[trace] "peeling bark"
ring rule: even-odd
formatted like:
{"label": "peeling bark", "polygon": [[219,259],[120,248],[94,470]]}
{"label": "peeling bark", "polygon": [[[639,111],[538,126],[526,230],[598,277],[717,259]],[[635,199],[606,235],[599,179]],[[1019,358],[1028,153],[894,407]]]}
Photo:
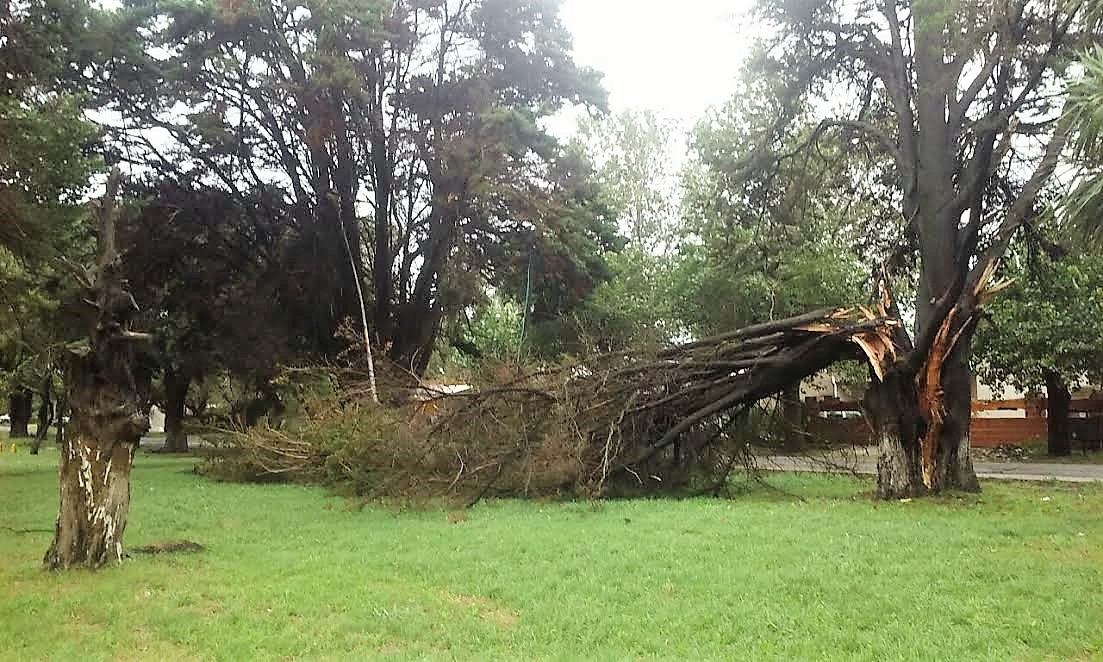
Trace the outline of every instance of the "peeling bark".
{"label": "peeling bark", "polygon": [[60,485],[60,504],[54,539],[43,561],[50,570],[60,570],[76,567],[97,568],[123,558],[122,544],[130,500],[129,476],[137,443],[119,441],[112,443],[87,434],[81,422],[71,422],[62,454],[59,473]]}

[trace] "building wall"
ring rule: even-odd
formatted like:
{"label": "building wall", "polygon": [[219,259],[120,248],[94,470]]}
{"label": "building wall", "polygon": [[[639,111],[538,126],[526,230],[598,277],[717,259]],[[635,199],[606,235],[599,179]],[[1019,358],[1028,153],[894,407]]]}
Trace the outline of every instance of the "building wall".
{"label": "building wall", "polygon": [[[1047,423],[1044,399],[1017,399],[1019,400],[974,401],[970,435],[972,446],[980,448],[989,448],[1004,445],[1021,445],[1047,439]],[[861,414],[860,402],[825,397],[814,397],[805,400],[807,417],[807,430],[814,438],[831,443],[872,443],[872,433]],[[1095,447],[1103,440],[1103,399],[1097,396],[1089,399],[1076,399],[1072,405],[1074,449],[1084,445]]]}

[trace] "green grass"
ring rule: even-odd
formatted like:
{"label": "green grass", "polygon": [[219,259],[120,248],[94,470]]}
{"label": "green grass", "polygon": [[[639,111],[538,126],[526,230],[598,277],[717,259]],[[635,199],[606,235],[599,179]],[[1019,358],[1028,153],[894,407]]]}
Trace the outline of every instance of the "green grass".
{"label": "green grass", "polygon": [[[1103,489],[1093,486],[987,484],[984,495],[875,504],[864,495],[871,485],[852,479],[809,475],[772,477],[770,482],[788,492],[749,488],[737,499],[651,500],[580,503],[489,502],[475,507],[462,522],[444,510],[356,509],[316,488],[215,484],[191,474],[192,461],[142,454],[134,471],[129,545],[186,537],[209,547],[206,553],[133,557],[121,566],[93,573],[50,574],[38,565],[51,534],[0,532],[0,658],[7,659],[629,659],[1103,659]],[[0,455],[0,527],[49,529],[56,506],[53,447],[42,457]]]}

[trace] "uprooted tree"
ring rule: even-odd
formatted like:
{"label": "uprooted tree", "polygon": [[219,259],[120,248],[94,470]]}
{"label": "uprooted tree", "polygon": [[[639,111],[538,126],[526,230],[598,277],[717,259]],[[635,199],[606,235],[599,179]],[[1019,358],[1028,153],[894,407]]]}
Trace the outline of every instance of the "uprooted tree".
{"label": "uprooted tree", "polygon": [[116,199],[121,177],[116,171],[108,180],[107,191],[98,210],[100,225],[100,253],[95,265],[79,277],[85,290],[83,302],[89,310],[87,340],[73,345],[66,369],[65,387],[71,412],[59,462],[59,507],[54,539],[43,560],[47,567],[56,570],[78,567],[96,568],[122,558],[122,538],[127,521],[130,498],[130,470],[142,435],[148,428],[148,410],[145,400],[146,381],[135,368],[138,348],[152,338],[129,328],[137,308],[121,277],[120,258],[116,246]]}

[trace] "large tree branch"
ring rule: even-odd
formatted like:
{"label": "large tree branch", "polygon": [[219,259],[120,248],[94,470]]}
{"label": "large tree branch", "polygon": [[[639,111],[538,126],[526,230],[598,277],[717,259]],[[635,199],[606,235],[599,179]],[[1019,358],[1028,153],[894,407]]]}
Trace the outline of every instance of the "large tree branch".
{"label": "large tree branch", "polygon": [[[1006,214],[985,254],[988,261],[1001,259],[1013,235],[1030,217],[1038,196],[1055,171],[1068,140],[1069,127],[1063,121],[1058,127],[1047,145],[1044,155],[1020,194]],[[972,271],[976,272],[981,267],[982,259]]]}
{"label": "large tree branch", "polygon": [[897,12],[896,0],[884,0],[881,9],[889,27],[890,39],[890,69],[883,78],[895,111],[899,146],[897,163],[900,170],[901,184],[903,189],[905,213],[911,216],[915,209],[916,178],[918,173],[917,142],[914,114],[911,103],[911,87],[903,44],[903,34]]}

